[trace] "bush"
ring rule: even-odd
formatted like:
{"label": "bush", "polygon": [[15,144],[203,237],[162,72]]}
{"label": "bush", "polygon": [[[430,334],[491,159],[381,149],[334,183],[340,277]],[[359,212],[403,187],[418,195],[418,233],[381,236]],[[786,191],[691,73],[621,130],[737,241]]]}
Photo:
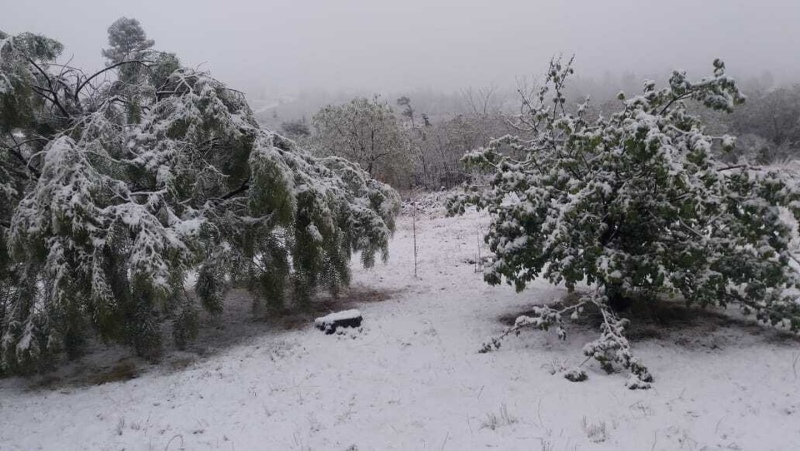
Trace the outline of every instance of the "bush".
{"label": "bush", "polygon": [[[520,317],[510,333],[524,327],[555,328],[563,339],[562,319],[579,314],[588,303],[598,306],[603,317],[601,338],[587,345],[583,352],[608,368],[616,364],[628,368],[635,377],[628,383],[631,388],[644,388],[653,377],[632,354],[623,333],[627,321],[616,314],[637,297],[658,303],[659,296],[681,297],[689,304],[704,306],[737,305],[766,322],[800,330],[800,307],[791,296],[799,284],[796,271],[790,266],[791,226],[780,219],[781,207],[800,217],[799,193],[777,173],[752,167],[725,165],[714,158],[711,147],[733,148],[734,138],[707,136],[699,119],[687,113],[687,101],[727,113],[744,100],[733,79],[725,75],[724,64],[716,60],[713,76],[691,83],[683,72],[673,72],[667,88],[657,89],[654,82],[645,82],[643,94],[627,99],[621,93],[619,111],[591,122],[585,116],[585,103],[570,113],[565,106],[564,87],[573,70],[570,62],[552,61],[545,84],[534,99],[525,99],[526,113],[517,117],[517,126],[533,136],[529,141],[508,135],[464,156],[465,163],[493,172],[488,189],[473,188],[449,200],[449,211],[456,215],[472,204],[487,208],[493,219],[486,240],[497,259],[484,273],[489,284],[506,282],[521,290],[538,276],[573,290],[581,282],[594,288],[577,302],[562,308],[537,307],[533,316]],[[517,160],[498,150],[507,145],[524,156]],[[497,338],[484,347],[484,351],[500,346]]]}

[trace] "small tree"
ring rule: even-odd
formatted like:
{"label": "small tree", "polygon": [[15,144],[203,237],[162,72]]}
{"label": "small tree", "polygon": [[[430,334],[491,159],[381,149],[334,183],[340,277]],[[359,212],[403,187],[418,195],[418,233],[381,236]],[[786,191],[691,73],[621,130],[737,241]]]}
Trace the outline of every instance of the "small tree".
{"label": "small tree", "polygon": [[[798,287],[799,278],[788,262],[793,258],[788,245],[792,230],[780,217],[780,207],[787,207],[800,218],[800,195],[776,173],[751,167],[727,166],[716,161],[711,151],[713,146],[732,147],[733,138],[706,136],[698,119],[688,114],[686,102],[696,102],[715,110],[730,111],[744,99],[720,62],[715,60],[713,76],[691,83],[683,72],[673,72],[667,88],[657,89],[654,82],[645,82],[643,94],[626,100],[622,94],[618,112],[590,123],[584,116],[585,104],[570,114],[565,107],[564,89],[572,64],[552,61],[545,84],[534,99],[524,99],[525,110],[515,124],[533,137],[530,141],[508,135],[464,156],[467,163],[493,172],[488,190],[474,189],[451,200],[448,210],[459,214],[470,203],[488,209],[493,218],[486,240],[498,259],[486,269],[485,280],[492,285],[506,281],[520,290],[540,275],[573,291],[581,281],[595,288],[575,303],[558,308],[536,306],[533,316],[521,316],[507,334],[525,327],[554,328],[563,339],[562,319],[579,314],[588,304],[598,307],[603,317],[601,338],[585,346],[584,353],[608,368],[617,363],[630,370],[629,388],[646,388],[653,377],[633,355],[623,334],[626,321],[617,314],[633,298],[657,303],[660,296],[681,297],[688,305],[713,306],[739,305],[745,312],[755,312],[759,320],[800,330],[800,308],[788,289]],[[524,155],[519,161],[498,150],[507,145]],[[495,338],[483,350],[498,348],[501,342]]]}
{"label": "small tree", "polygon": [[415,127],[415,110],[411,104],[411,99],[407,96],[402,96],[397,99],[397,105],[403,107],[403,109],[401,112],[402,115],[410,120],[412,128]]}
{"label": "small tree", "polygon": [[154,46],[154,41],[147,38],[146,33],[137,19],[122,17],[114,22],[108,29],[108,38],[109,48],[102,50],[102,55],[109,60],[108,64],[111,65],[123,61],[136,59],[140,57]]}
{"label": "small tree", "polygon": [[376,96],[374,99],[357,98],[344,105],[328,105],[313,116],[315,131],[314,141],[322,154],[339,156],[358,163],[372,176],[394,184],[399,184],[405,181],[411,169],[412,159],[409,143],[391,107]]}
{"label": "small tree", "polygon": [[106,67],[115,69],[106,73],[116,75],[117,81],[108,87],[110,94],[117,95],[120,101],[124,101],[129,122],[138,123],[142,118],[143,111],[149,108],[153,101],[160,98],[159,92],[167,84],[169,75],[181,67],[177,55],[153,50],[154,41],[147,38],[146,33],[137,19],[122,17],[113,23],[108,29],[108,38],[109,48],[102,50],[102,55],[107,58]]}

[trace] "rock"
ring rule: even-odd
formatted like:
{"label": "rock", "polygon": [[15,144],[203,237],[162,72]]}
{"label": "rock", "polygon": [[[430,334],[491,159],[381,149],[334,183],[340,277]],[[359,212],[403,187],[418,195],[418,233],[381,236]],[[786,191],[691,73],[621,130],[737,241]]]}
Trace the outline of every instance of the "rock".
{"label": "rock", "polygon": [[360,311],[355,309],[345,311],[332,313],[323,317],[316,318],[314,323],[316,328],[328,334],[332,334],[340,327],[349,327],[356,328],[360,327],[363,319]]}
{"label": "rock", "polygon": [[579,368],[574,368],[569,370],[564,373],[564,377],[568,380],[574,382],[581,382],[587,380],[588,376],[585,371]]}

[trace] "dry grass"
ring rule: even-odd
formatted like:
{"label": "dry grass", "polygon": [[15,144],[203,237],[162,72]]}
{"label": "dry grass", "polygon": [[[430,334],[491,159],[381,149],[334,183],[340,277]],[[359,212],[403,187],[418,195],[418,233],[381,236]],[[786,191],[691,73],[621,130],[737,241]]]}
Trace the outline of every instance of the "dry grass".
{"label": "dry grass", "polygon": [[503,426],[509,426],[517,423],[518,419],[509,413],[506,405],[504,402],[500,407],[498,415],[493,412],[487,413],[486,418],[482,421],[481,426],[482,429],[489,429],[494,431]]}
{"label": "dry grass", "polygon": [[558,373],[567,371],[569,369],[567,360],[563,359],[559,359],[558,357],[553,357],[550,362],[543,364],[542,368],[546,369],[550,375],[554,375]]}
{"label": "dry grass", "polygon": [[581,427],[586,434],[590,441],[594,443],[600,443],[605,442],[608,438],[608,434],[606,424],[603,420],[597,423],[592,423],[588,422],[587,418],[584,416],[581,423]]}
{"label": "dry grass", "polygon": [[45,374],[33,381],[30,386],[30,390],[47,389],[54,389],[60,387],[63,382],[63,378],[57,375],[53,374]]}
{"label": "dry grass", "polygon": [[106,371],[100,371],[88,377],[88,383],[95,385],[99,385],[112,382],[117,382],[126,381],[138,377],[140,372],[135,362],[130,359],[123,359]]}
{"label": "dry grass", "polygon": [[169,361],[170,368],[176,371],[180,371],[186,369],[197,361],[196,357],[190,356],[185,357],[179,357]]}

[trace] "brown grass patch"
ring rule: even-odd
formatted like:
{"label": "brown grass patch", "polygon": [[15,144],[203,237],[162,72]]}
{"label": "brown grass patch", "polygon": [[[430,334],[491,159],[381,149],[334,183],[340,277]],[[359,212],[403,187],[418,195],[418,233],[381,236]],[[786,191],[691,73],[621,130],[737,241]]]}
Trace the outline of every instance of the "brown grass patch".
{"label": "brown grass patch", "polygon": [[186,369],[197,361],[196,357],[190,356],[188,357],[180,357],[169,361],[169,365],[172,370],[178,371]]}
{"label": "brown grass patch", "polygon": [[136,378],[139,374],[139,370],[135,362],[131,359],[126,358],[121,360],[106,371],[101,371],[91,375],[88,379],[88,382],[94,385],[101,385],[106,383],[126,381]]}

